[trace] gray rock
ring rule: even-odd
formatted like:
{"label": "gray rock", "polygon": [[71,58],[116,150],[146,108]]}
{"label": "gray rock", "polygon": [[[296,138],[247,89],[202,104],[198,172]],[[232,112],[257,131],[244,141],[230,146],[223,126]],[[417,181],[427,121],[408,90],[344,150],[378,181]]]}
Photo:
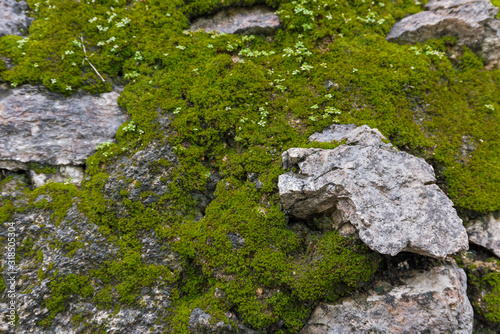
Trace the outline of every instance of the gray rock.
{"label": "gray rock", "polygon": [[496,256],[500,257],[500,212],[499,211],[495,212],[491,212],[486,215],[479,218],[466,225],[466,229],[469,237],[470,242],[484,247],[488,249],[493,252]]}
{"label": "gray rock", "polygon": [[337,125],[332,125],[326,128],[320,133],[315,133],[309,137],[309,141],[328,142],[336,141],[337,143],[345,140],[347,145],[352,145],[356,144],[368,146],[378,146],[390,148],[392,146],[380,132],[378,129],[373,129],[365,125],[358,127],[353,124],[341,124]]}
{"label": "gray rock", "polygon": [[320,304],[316,309],[301,332],[303,334],[368,333],[472,333],[473,317],[473,310],[466,294],[466,273],[455,265],[445,265],[433,268],[426,272],[412,271],[409,277],[401,279],[404,285],[393,287],[388,283],[389,291],[378,294],[374,290],[355,299],[349,298],[343,299],[337,305]]}
{"label": "gray rock", "polygon": [[207,32],[214,31],[233,34],[239,33],[252,34],[262,33],[266,34],[271,32],[279,27],[281,23],[278,14],[277,16],[271,8],[264,6],[257,6],[250,8],[230,8],[219,12],[211,17],[196,19],[191,26],[190,31],[195,31],[199,29],[205,30]]}
{"label": "gray rock", "polygon": [[30,176],[33,186],[37,188],[42,186],[49,182],[70,183],[79,186],[83,183],[84,171],[82,167],[76,166],[61,166],[56,173],[50,174],[41,173],[37,173],[33,170],[30,170]]}
{"label": "gray rock", "polygon": [[230,325],[220,321],[213,323],[211,316],[199,308],[195,308],[191,313],[189,321],[189,328],[191,333],[235,333]]}
{"label": "gray rock", "polygon": [[260,333],[240,324],[238,319],[231,313],[226,313],[226,318],[227,322],[231,322],[234,326],[234,327],[229,324],[222,321],[214,321],[211,316],[203,310],[199,308],[194,308],[190,315],[189,323],[189,327],[190,333],[197,334],[255,334]]}
{"label": "gray rock", "polygon": [[460,44],[465,45],[484,57],[488,66],[491,67],[499,63],[500,59],[500,21],[494,18],[499,9],[494,7],[489,0],[468,1],[464,0],[430,0],[426,6],[426,11],[415,14],[404,18],[395,24],[388,35],[387,40],[399,43],[415,43],[445,36],[456,36]]}
{"label": "gray rock", "polygon": [[103,94],[99,96],[81,95],[65,98],[58,94],[32,86],[24,86],[16,89],[9,89],[0,87],[0,168],[12,170],[27,169],[28,163],[37,163],[45,165],[82,165],[93,152],[98,144],[108,141],[112,141],[120,125],[127,120],[126,114],[117,104],[118,91]]}
{"label": "gray rock", "polygon": [[32,19],[27,17],[26,12],[28,9],[28,3],[24,0],[19,1],[15,0],[0,0],[0,37],[7,35],[20,35],[27,32],[32,20]]}
{"label": "gray rock", "polygon": [[[356,228],[362,241],[372,249],[383,254],[395,255],[400,252],[407,251],[439,258],[468,248],[467,233],[450,200],[437,186],[433,170],[424,160],[399,151],[382,141],[380,133],[366,126],[357,128],[341,126],[332,126],[322,134],[314,134],[309,138],[328,141],[332,138],[347,139],[356,145],[342,145],[332,150],[295,148],[290,149],[283,154],[283,165],[288,168],[297,164],[298,171],[280,175],[278,185],[281,200],[285,209],[293,216],[305,219],[321,214],[331,214],[338,223],[349,222]],[[355,134],[361,139],[352,138],[351,133]],[[377,141],[375,135],[379,136]]]}

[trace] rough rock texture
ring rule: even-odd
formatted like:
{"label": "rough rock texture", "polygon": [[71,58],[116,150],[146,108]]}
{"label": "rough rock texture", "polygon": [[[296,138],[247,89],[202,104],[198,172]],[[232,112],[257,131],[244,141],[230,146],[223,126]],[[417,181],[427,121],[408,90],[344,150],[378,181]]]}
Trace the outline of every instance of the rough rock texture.
{"label": "rough rock texture", "polygon": [[60,166],[56,172],[51,174],[43,173],[38,173],[34,170],[30,170],[30,178],[33,185],[36,188],[40,187],[50,182],[65,182],[80,186],[82,183],[84,175],[84,171],[82,167],[74,166]]}
{"label": "rough rock texture", "polygon": [[468,224],[467,225],[466,229],[469,236],[469,240],[470,242],[484,247],[493,252],[496,256],[500,257],[500,212],[491,212],[486,215],[475,220]]}
{"label": "rough rock texture", "polygon": [[287,168],[297,165],[299,170],[295,173],[291,171],[281,175],[278,184],[280,197],[286,210],[293,216],[304,219],[320,214],[332,213],[335,221],[348,222],[355,226],[362,241],[374,250],[384,254],[394,255],[402,251],[407,251],[429,256],[441,258],[461,250],[468,248],[467,234],[461,220],[457,215],[452,203],[434,182],[436,181],[432,167],[422,159],[397,150],[382,141],[383,137],[378,131],[365,126],[357,128],[351,126],[333,125],[320,134],[314,134],[308,139],[326,142],[333,140],[347,140],[348,145],[342,145],[332,150],[296,148],[291,148],[283,154],[283,164]]}
{"label": "rough rock texture", "polygon": [[[18,256],[16,282],[16,303],[19,320],[15,331],[8,331],[7,320],[7,289],[0,293],[0,332],[5,333],[76,333],[104,331],[110,333],[165,333],[164,325],[158,325],[157,320],[164,317],[171,304],[170,296],[171,288],[165,280],[157,280],[153,286],[141,289],[138,299],[142,307],[122,305],[120,309],[98,307],[92,297],[72,296],[68,300],[64,311],[58,314],[47,328],[38,324],[50,314],[45,303],[52,292],[49,282],[53,275],[64,277],[69,274],[88,275],[91,270],[102,267],[105,262],[115,260],[118,253],[118,247],[104,236],[99,227],[89,221],[79,209],[76,200],[58,225],[51,216],[51,211],[30,208],[22,213],[16,213],[6,223],[12,223],[16,230],[16,247]],[[143,246],[141,253],[147,255],[147,262],[156,265],[160,264],[168,266],[172,270],[176,270],[180,264],[179,258],[160,242],[152,230],[137,238]],[[12,200],[16,206],[23,205],[24,198],[22,191],[28,186],[20,177],[16,177],[0,188],[0,200]],[[7,224],[0,224],[0,237],[7,237]],[[7,252],[3,252],[0,261],[0,266],[6,268]],[[42,195],[34,201],[53,201],[49,195]],[[72,321],[77,315],[85,319],[85,324]],[[103,282],[92,282],[96,293]],[[4,280],[9,275],[4,271]]]}
{"label": "rough rock texture", "polygon": [[387,40],[399,43],[413,43],[422,42],[432,38],[439,38],[445,36],[454,36],[458,38],[459,43],[465,45],[484,57],[489,67],[498,64],[500,60],[500,21],[494,18],[499,9],[494,7],[489,0],[470,1],[466,0],[430,0],[425,7],[426,11],[409,16],[396,23],[387,36]]}
{"label": "rough rock texture", "polygon": [[280,26],[280,21],[279,16],[275,14],[273,10],[265,6],[257,6],[250,8],[232,8],[218,12],[217,14],[211,17],[196,19],[189,30],[194,31],[202,29],[207,32],[214,31],[233,34],[238,33],[255,34],[259,33],[266,34],[271,32]]}
{"label": "rough rock texture", "polygon": [[28,3],[24,0],[19,1],[15,0],[0,0],[0,37],[7,35],[20,35],[27,32],[32,19],[26,16],[26,12],[28,9]]}
{"label": "rough rock texture", "polygon": [[456,266],[446,265],[431,269],[427,272],[414,271],[409,278],[402,279],[404,286],[390,287],[390,291],[380,294],[372,292],[355,299],[346,298],[336,305],[322,304],[318,306],[301,332],[303,334],[352,333],[472,333],[473,317],[473,310],[466,294],[466,273]]}
{"label": "rough rock texture", "polygon": [[28,169],[28,163],[37,163],[47,165],[82,165],[93,152],[98,144],[113,140],[117,130],[121,124],[127,120],[126,113],[117,105],[118,90],[98,96],[82,95],[76,94],[68,99],[62,96],[34,86],[25,86],[17,89],[9,89],[0,87],[0,168],[12,170]]}
{"label": "rough rock texture", "polygon": [[190,313],[189,326],[190,333],[197,334],[255,334],[260,333],[238,323],[238,321],[235,316],[231,313],[226,313],[226,316],[229,321],[232,321],[235,326],[232,326],[221,321],[217,322],[214,322],[211,316],[204,311],[198,308],[196,308]]}

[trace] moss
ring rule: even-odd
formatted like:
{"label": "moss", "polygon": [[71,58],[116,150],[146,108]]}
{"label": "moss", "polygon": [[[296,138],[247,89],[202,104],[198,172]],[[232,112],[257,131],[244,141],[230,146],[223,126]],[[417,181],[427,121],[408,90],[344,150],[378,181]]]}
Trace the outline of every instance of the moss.
{"label": "moss", "polygon": [[[6,287],[5,282],[2,275],[0,275],[0,293],[2,293],[5,289]],[[3,269],[2,267],[2,271],[3,273]]]}
{"label": "moss", "polygon": [[45,166],[38,164],[30,164],[30,169],[34,170],[37,174],[43,173],[44,174],[53,174],[57,172],[57,167]]}
{"label": "moss", "polygon": [[[40,209],[51,210],[53,211],[51,218],[55,219],[56,227],[66,215],[67,211],[72,207],[76,200],[80,197],[80,193],[76,187],[72,184],[52,183],[47,183],[47,184],[31,192],[30,197],[30,204],[36,208]],[[50,196],[37,201],[35,200],[42,195],[48,195]]]}
{"label": "moss", "polygon": [[459,265],[465,269],[467,274],[468,291],[468,295],[478,319],[483,322],[481,327],[496,329],[500,323],[500,260],[494,257],[484,258],[482,261],[477,258],[482,258],[485,256],[473,257],[473,251],[462,255],[458,260]]}
{"label": "moss", "polygon": [[484,277],[483,284],[485,285],[489,292],[484,296],[484,300],[486,304],[486,308],[483,315],[491,322],[500,324],[500,273],[496,272],[494,273],[490,273]]}
{"label": "moss", "polygon": [[45,306],[50,312],[49,316],[41,322],[41,325],[48,326],[57,314],[65,310],[67,301],[74,295],[80,295],[84,297],[89,297],[93,295],[94,289],[89,283],[89,277],[74,274],[70,274],[64,277],[54,277],[49,284],[51,291],[51,295],[45,302]]}
{"label": "moss", "polygon": [[3,223],[9,220],[14,212],[15,212],[15,207],[11,201],[2,200],[0,203],[1,204],[0,209],[0,223]]}
{"label": "moss", "polygon": [[[500,9],[500,1],[498,0],[491,0],[491,2],[493,5],[494,6],[499,7]],[[500,19],[500,11],[498,14],[497,12],[496,18]]]}
{"label": "moss", "polygon": [[[172,228],[170,238],[177,236],[180,240],[173,245],[173,249],[192,261],[199,267],[201,272],[189,275],[180,291],[182,299],[191,300],[212,292],[206,286],[214,277],[223,277],[214,282],[218,288],[226,293],[228,302],[233,305],[245,322],[256,328],[265,328],[279,319],[284,319],[287,327],[293,332],[299,330],[308,316],[311,307],[316,301],[325,298],[325,291],[332,290],[332,299],[341,295],[370,278],[374,271],[367,256],[368,252],[333,233],[324,236],[320,242],[311,244],[311,249],[317,249],[314,256],[314,261],[296,256],[300,246],[300,241],[296,235],[286,228],[285,217],[281,211],[276,197],[260,194],[251,183],[242,183],[233,179],[227,179],[217,184],[216,199],[207,209],[205,217],[199,222],[186,222],[178,229]],[[270,295],[265,298],[255,291],[265,291]],[[242,241],[239,245],[230,239],[236,236]],[[191,308],[199,304],[200,300],[190,303]],[[217,308],[212,305],[210,311],[216,314]],[[345,290],[336,289],[341,285]]]}

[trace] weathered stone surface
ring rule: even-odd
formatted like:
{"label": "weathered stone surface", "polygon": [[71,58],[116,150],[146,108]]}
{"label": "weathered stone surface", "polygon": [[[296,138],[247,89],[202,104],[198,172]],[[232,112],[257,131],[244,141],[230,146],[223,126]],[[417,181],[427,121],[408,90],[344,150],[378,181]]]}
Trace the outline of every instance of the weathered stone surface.
{"label": "weathered stone surface", "polygon": [[439,38],[445,36],[454,36],[458,38],[459,43],[467,46],[483,57],[489,66],[493,66],[499,63],[500,59],[500,21],[494,18],[499,9],[494,7],[489,0],[470,1],[466,0],[430,0],[425,7],[426,11],[406,17],[394,25],[387,37],[389,41],[400,43],[413,43],[422,42],[432,38]]}
{"label": "weathered stone surface", "polygon": [[74,166],[60,166],[56,172],[52,174],[38,173],[34,170],[30,170],[30,176],[32,184],[35,188],[43,186],[49,182],[70,183],[79,186],[82,184],[83,179],[84,175],[84,171],[82,167]]}
{"label": "weathered stone surface", "polygon": [[119,126],[127,120],[126,113],[117,105],[118,90],[98,96],[80,95],[66,98],[38,87],[25,86],[17,89],[0,88],[0,168],[12,170],[27,169],[27,163],[37,163],[47,165],[82,165],[100,143],[113,140]]}
{"label": "weathered stone surface", "polygon": [[200,308],[194,308],[190,315],[189,323],[189,327],[190,333],[197,334],[257,334],[261,332],[252,330],[245,326],[240,324],[238,320],[232,313],[226,313],[227,320],[232,322],[234,326],[231,325],[222,321],[214,322],[211,316]]}
{"label": "weathered stone surface", "polygon": [[[352,145],[342,145],[332,150],[295,148],[290,149],[283,154],[283,163],[285,167],[298,166],[298,173],[288,172],[280,176],[278,184],[280,197],[286,210],[293,216],[304,219],[320,214],[332,213],[335,221],[348,222],[355,226],[362,241],[374,250],[384,254],[394,255],[402,251],[407,251],[438,258],[442,258],[468,247],[467,235],[461,220],[457,215],[452,203],[436,184],[433,169],[424,160],[396,150],[389,144],[383,142],[380,133],[366,126],[357,128],[333,125],[320,134],[314,134],[309,139],[328,141],[332,138],[339,140],[347,139]],[[351,134],[357,134],[358,140]]]}
{"label": "weathered stone surface", "polygon": [[433,268],[427,272],[413,271],[408,278],[402,278],[403,285],[395,287],[387,283],[386,292],[379,294],[373,291],[354,299],[348,298],[341,300],[337,305],[320,304],[313,313],[306,325],[301,332],[303,334],[366,333],[472,333],[473,317],[473,310],[466,294],[466,275],[463,269],[450,265],[446,265]]}
{"label": "weathered stone surface", "polygon": [[191,26],[190,30],[195,31],[199,29],[203,29],[207,32],[214,31],[233,34],[237,33],[254,34],[261,33],[265,34],[277,29],[280,25],[280,21],[279,16],[275,14],[273,10],[265,6],[257,6],[250,8],[230,8],[219,12],[211,17],[197,19]]}
{"label": "weathered stone surface", "polygon": [[486,215],[475,220],[468,224],[466,228],[469,238],[470,242],[484,247],[493,252],[496,256],[500,257],[500,212],[491,212]]}
{"label": "weathered stone surface", "polygon": [[[74,294],[67,300],[65,310],[59,313],[47,327],[40,325],[41,321],[47,318],[49,311],[46,307],[46,301],[53,293],[49,283],[54,275],[61,277],[71,274],[88,275],[91,270],[104,267],[104,263],[116,261],[119,248],[103,234],[98,226],[88,220],[75,203],[57,225],[53,219],[51,210],[42,210],[31,208],[21,213],[16,213],[4,224],[0,224],[0,240],[7,240],[8,226],[14,226],[16,234],[15,242],[18,255],[22,254],[16,262],[16,291],[15,298],[18,320],[16,330],[10,331],[7,325],[8,306],[7,289],[0,293],[0,332],[5,333],[68,333],[97,332],[101,330],[111,333],[166,333],[165,324],[158,324],[158,320],[164,318],[172,303],[170,298],[171,286],[164,280],[157,280],[152,286],[143,288],[138,294],[138,305],[122,306],[118,312],[112,307],[108,309],[98,305],[92,297],[87,298]],[[180,270],[181,262],[178,256],[161,242],[152,230],[138,234],[138,240],[142,246],[141,254],[147,264],[168,266],[171,271]],[[15,206],[25,206],[23,191],[28,186],[21,177],[17,176],[0,188],[0,201],[7,199],[13,201]],[[0,258],[0,267],[7,268],[7,252],[3,252]],[[90,283],[95,289],[96,293],[105,285],[98,280]],[[53,201],[49,195],[41,195],[34,201]],[[74,322],[75,315],[85,319],[85,323]],[[3,271],[4,280],[8,278],[8,273]]]}
{"label": "weathered stone surface", "polygon": [[0,0],[0,37],[7,35],[20,35],[27,32],[32,19],[26,16],[26,12],[28,9],[28,3],[24,0],[19,1],[15,0]]}

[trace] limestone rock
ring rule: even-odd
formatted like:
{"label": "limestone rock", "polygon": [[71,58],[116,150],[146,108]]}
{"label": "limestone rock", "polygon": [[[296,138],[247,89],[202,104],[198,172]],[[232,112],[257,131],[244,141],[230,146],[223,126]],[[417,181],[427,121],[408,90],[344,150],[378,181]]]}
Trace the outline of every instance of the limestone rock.
{"label": "limestone rock", "polygon": [[12,170],[28,169],[28,163],[35,163],[55,166],[62,165],[82,165],[93,152],[98,144],[108,141],[112,141],[120,125],[127,120],[126,114],[117,104],[118,91],[114,91],[97,96],[81,95],[65,98],[58,94],[32,86],[24,86],[16,89],[0,88],[0,168]]}
{"label": "limestone rock", "polygon": [[28,9],[28,3],[24,0],[19,1],[15,0],[0,0],[0,37],[7,35],[20,35],[27,32],[32,19],[27,17],[26,12]]}
{"label": "limestone rock", "polygon": [[415,43],[445,36],[454,36],[458,38],[459,43],[470,48],[484,58],[489,66],[493,66],[499,63],[500,59],[500,21],[494,18],[499,9],[494,7],[489,0],[478,0],[474,1],[462,0],[430,0],[425,7],[427,10],[404,18],[395,24],[388,35],[387,40],[399,43]]}
{"label": "limestone rock", "polygon": [[33,186],[37,188],[42,186],[49,182],[56,182],[63,183],[67,182],[75,185],[80,186],[82,183],[84,175],[84,171],[82,167],[76,166],[60,166],[56,172],[52,174],[42,173],[37,173],[33,170],[30,170],[30,176]]}
{"label": "limestone rock", "polygon": [[276,29],[280,26],[280,21],[279,16],[275,14],[273,10],[265,6],[257,6],[250,8],[230,8],[219,12],[211,17],[196,19],[189,30],[194,31],[202,29],[207,32],[214,31],[233,34],[237,33],[254,34],[261,33],[266,34]]}
{"label": "limestone rock", "polygon": [[189,327],[190,333],[195,334],[237,334],[256,334],[260,333],[240,324],[237,318],[231,313],[226,313],[227,320],[231,322],[234,326],[231,325],[222,321],[214,322],[211,316],[200,308],[194,308],[190,315],[189,323]]}
{"label": "limestone rock", "polygon": [[[332,150],[295,148],[290,149],[283,154],[283,163],[286,168],[297,165],[298,172],[290,172],[280,175],[278,184],[280,197],[284,207],[291,215],[301,219],[306,219],[319,214],[332,213],[336,222],[348,222],[355,226],[362,241],[372,249],[383,254],[395,255],[400,252],[407,251],[438,258],[442,258],[468,247],[467,233],[450,200],[436,185],[433,168],[422,159],[398,151],[389,144],[384,143],[379,132],[366,126],[358,128],[334,125],[319,134],[314,134],[308,139],[325,140],[329,142],[329,138],[348,139],[352,145],[342,145]],[[379,136],[378,140],[374,140],[374,135]],[[353,137],[354,132],[359,139]]]}
{"label": "limestone rock", "polygon": [[367,333],[472,333],[473,317],[473,310],[466,294],[466,275],[463,269],[450,265],[444,265],[425,272],[413,271],[408,278],[402,278],[404,285],[394,287],[390,286],[389,291],[381,294],[370,292],[356,299],[347,298],[334,305],[320,304],[316,309],[300,334]]}
{"label": "limestone rock", "polygon": [[493,252],[496,256],[500,257],[500,212],[491,212],[486,215],[475,220],[471,223],[467,225],[466,229],[469,236],[469,240],[470,242],[484,247],[488,249]]}

